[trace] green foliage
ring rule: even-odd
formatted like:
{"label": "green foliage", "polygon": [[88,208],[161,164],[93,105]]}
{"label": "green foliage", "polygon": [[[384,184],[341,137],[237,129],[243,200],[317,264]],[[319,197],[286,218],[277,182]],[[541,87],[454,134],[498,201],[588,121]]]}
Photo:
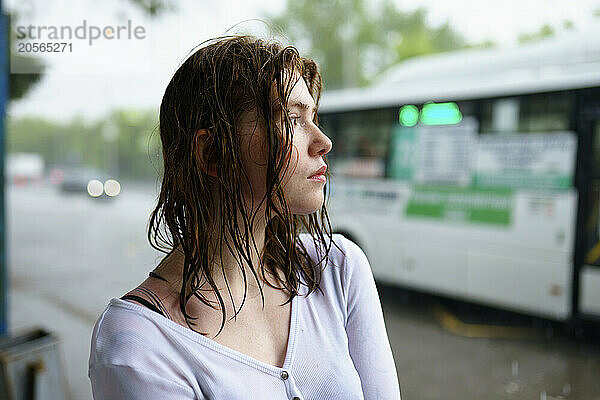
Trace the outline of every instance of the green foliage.
{"label": "green foliage", "polygon": [[271,22],[280,27],[288,38],[304,50],[319,63],[324,80],[327,89],[367,85],[385,69],[401,61],[411,57],[462,48],[467,46],[466,40],[452,29],[447,23],[437,27],[429,26],[426,10],[404,11],[399,10],[392,0],[382,0],[374,3],[361,0],[297,0],[287,2],[286,8],[281,15],[270,17]]}
{"label": "green foliage", "polygon": [[[17,74],[9,74],[9,100],[17,100],[25,96],[27,92],[33,88],[41,79],[42,75],[41,73],[19,73]],[[21,55],[19,54],[11,54],[12,62],[18,65],[16,68],[19,68],[18,64],[29,64],[29,69],[36,71],[43,71],[45,67],[44,66],[39,58]]]}
{"label": "green foliage", "polygon": [[29,71],[32,73],[18,73],[9,75],[9,100],[17,100],[22,98],[41,80],[45,66],[40,58],[33,56],[16,53],[15,52],[11,42],[16,39],[13,37],[15,32],[12,28],[13,23],[17,20],[18,16],[8,14],[8,25],[10,27],[8,38],[8,47],[11,53],[11,68],[21,71]]}
{"label": "green foliage", "polygon": [[497,44],[493,41],[490,38],[482,42],[469,44],[465,47],[467,48],[476,49],[484,49],[496,47]]}
{"label": "green foliage", "polygon": [[534,32],[528,33],[523,33],[518,36],[518,43],[525,43],[529,42],[538,41],[545,38],[553,36],[555,33],[555,29],[548,24],[544,24],[541,28]]}
{"label": "green foliage", "polygon": [[174,4],[172,0],[127,0],[132,4],[143,10],[146,13],[151,16],[155,16],[166,10],[171,10],[175,8]]}
{"label": "green foliage", "polygon": [[[554,36],[557,32],[556,28],[548,24],[545,24],[536,31],[528,33],[523,33],[518,36],[518,42],[522,44],[523,43],[533,42],[545,39]],[[562,30],[565,31],[574,30],[574,23],[569,20],[564,20],[561,25],[562,25]]]}
{"label": "green foliage", "polygon": [[[8,153],[18,152],[37,153],[42,155],[47,165],[59,165],[73,163],[100,168],[116,174],[122,179],[154,179],[162,163],[160,149],[160,143],[155,112],[130,110],[114,111],[106,120],[87,122],[78,117],[66,123],[59,123],[40,118],[7,118],[6,143]],[[117,134],[114,140],[103,133],[109,123],[114,125]]]}
{"label": "green foliage", "polygon": [[570,20],[564,20],[562,24],[564,30],[570,30],[574,29],[574,23]]}

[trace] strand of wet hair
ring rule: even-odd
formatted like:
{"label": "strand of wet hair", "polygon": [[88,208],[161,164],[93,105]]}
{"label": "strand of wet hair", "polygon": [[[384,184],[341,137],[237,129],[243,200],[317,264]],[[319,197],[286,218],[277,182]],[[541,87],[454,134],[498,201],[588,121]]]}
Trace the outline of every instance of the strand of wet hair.
{"label": "strand of wet hair", "polygon": [[152,299],[151,303],[161,310],[165,315],[167,318],[172,319],[169,313],[165,307],[164,306],[162,302],[154,292],[144,287],[139,287],[135,289],[132,291],[137,291],[148,295]]}

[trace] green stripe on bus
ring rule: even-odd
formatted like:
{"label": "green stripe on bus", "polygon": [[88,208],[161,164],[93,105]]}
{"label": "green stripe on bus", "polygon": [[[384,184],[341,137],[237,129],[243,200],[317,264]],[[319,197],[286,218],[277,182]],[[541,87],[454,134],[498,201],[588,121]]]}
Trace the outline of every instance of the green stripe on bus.
{"label": "green stripe on bus", "polygon": [[492,173],[476,174],[473,178],[473,182],[474,186],[483,187],[504,187],[534,189],[569,189],[573,183],[571,176],[552,173],[529,173],[525,171],[509,172],[504,171],[500,173]]}
{"label": "green stripe on bus", "polygon": [[433,187],[418,186],[413,188],[409,201],[405,210],[405,217],[418,217],[444,221],[452,221],[479,224],[489,224],[506,226],[510,224],[512,211],[513,193],[512,189],[492,188],[487,189],[477,188]]}

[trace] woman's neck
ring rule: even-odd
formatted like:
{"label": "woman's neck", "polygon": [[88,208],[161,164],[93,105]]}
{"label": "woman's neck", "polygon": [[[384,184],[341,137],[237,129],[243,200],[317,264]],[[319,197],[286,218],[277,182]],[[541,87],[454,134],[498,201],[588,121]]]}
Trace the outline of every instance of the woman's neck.
{"label": "woman's neck", "polygon": [[[254,241],[250,240],[249,247],[252,265],[258,279],[258,283],[246,259],[240,255],[234,256],[225,242],[220,245],[214,253],[212,265],[210,265],[211,277],[223,298],[229,297],[229,290],[236,303],[243,298],[245,289],[247,287],[246,298],[261,296],[259,287],[264,288],[266,279],[260,265],[260,261],[264,246],[265,228],[262,226],[254,231]],[[185,256],[181,246],[177,246],[171,253],[164,258],[154,271],[169,282],[169,293],[179,295],[182,285]],[[199,271],[199,277],[202,282],[198,292],[210,300],[217,300],[216,296],[211,295],[213,289],[204,275]],[[243,266],[246,282],[244,282],[244,275],[239,264]],[[234,251],[236,250],[230,239],[230,245]]]}

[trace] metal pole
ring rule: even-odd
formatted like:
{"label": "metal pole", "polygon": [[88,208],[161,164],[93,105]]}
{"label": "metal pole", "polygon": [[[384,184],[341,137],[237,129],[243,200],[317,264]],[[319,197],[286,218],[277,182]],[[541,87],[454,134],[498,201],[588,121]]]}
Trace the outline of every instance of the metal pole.
{"label": "metal pole", "polygon": [[5,178],[4,173],[5,145],[5,110],[8,94],[8,82],[9,78],[8,57],[8,50],[7,46],[9,29],[7,16],[3,13],[3,2],[0,0],[0,336],[6,334],[8,330],[8,273],[6,261],[6,237],[5,200]]}

